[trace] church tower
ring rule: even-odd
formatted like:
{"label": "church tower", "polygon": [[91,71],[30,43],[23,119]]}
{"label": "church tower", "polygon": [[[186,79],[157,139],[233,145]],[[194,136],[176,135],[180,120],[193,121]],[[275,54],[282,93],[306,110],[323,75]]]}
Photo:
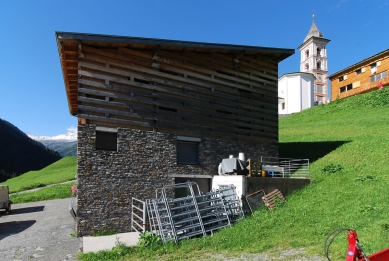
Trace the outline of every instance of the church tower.
{"label": "church tower", "polygon": [[316,78],[314,85],[314,99],[315,103],[321,104],[326,102],[328,98],[328,66],[326,46],[330,40],[324,38],[323,33],[319,31],[315,23],[313,14],[312,19],[312,24],[310,29],[307,35],[304,40],[303,44],[298,47],[300,51],[300,71],[305,72],[312,73]]}

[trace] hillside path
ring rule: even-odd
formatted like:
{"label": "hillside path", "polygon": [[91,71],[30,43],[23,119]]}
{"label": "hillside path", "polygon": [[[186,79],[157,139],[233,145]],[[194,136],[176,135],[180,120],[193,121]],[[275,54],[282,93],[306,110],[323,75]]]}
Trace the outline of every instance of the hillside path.
{"label": "hillside path", "polygon": [[25,190],[13,193],[8,194],[11,196],[12,195],[21,194],[25,193],[32,192],[45,188],[57,185],[70,183],[75,182],[77,181],[75,180],[72,180],[68,181],[59,183],[51,184],[50,184],[43,187],[34,188],[34,189]]}
{"label": "hillside path", "polygon": [[79,260],[74,257],[79,251],[82,243],[80,238],[72,237],[71,234],[75,232],[75,222],[68,210],[68,208],[71,198],[62,199],[34,202],[29,203],[13,204],[11,213],[7,214],[2,210],[0,213],[0,259],[6,261],[10,260],[15,261],[29,260],[44,261],[72,261]]}

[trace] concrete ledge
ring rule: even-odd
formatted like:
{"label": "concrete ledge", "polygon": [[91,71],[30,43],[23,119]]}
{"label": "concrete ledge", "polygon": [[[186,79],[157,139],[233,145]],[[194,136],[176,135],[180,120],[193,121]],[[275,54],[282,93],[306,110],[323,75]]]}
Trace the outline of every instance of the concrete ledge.
{"label": "concrete ledge", "polygon": [[113,235],[105,236],[99,236],[95,237],[87,236],[83,237],[82,242],[83,240],[83,253],[93,252],[97,252],[103,250],[111,250],[115,245],[117,241],[121,242],[128,246],[134,246],[138,244],[139,238],[140,233],[136,232],[130,232],[126,233],[121,233]]}

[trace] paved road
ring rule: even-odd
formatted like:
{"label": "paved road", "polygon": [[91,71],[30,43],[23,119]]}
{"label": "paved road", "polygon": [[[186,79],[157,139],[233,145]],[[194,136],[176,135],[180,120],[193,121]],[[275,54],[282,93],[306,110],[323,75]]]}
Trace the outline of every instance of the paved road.
{"label": "paved road", "polygon": [[70,199],[53,200],[18,204],[13,204],[11,214],[6,214],[2,209],[0,212],[0,260],[9,261],[7,260],[18,261],[26,260],[47,261],[63,261],[67,260],[71,261],[78,260],[73,256],[80,251],[81,244],[81,239],[70,236],[75,232],[75,222],[68,210]]}

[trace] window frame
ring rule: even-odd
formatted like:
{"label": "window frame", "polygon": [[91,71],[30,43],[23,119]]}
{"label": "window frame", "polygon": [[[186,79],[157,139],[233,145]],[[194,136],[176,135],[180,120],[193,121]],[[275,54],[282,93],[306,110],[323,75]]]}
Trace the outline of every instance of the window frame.
{"label": "window frame", "polygon": [[118,151],[118,144],[117,129],[112,128],[100,127],[96,127],[95,134],[95,139],[96,137],[95,144],[95,149],[99,151]]}
{"label": "window frame", "polygon": [[[176,143],[176,160],[177,164],[184,165],[199,165],[200,163],[200,143],[201,139],[199,138],[181,136],[177,136]],[[193,152],[194,151],[196,155],[192,155],[180,156],[184,153],[192,152],[190,151],[194,148],[196,149],[191,151]],[[185,150],[184,145],[188,145],[191,146],[188,151],[188,146]],[[191,160],[186,160],[189,159]]]}

